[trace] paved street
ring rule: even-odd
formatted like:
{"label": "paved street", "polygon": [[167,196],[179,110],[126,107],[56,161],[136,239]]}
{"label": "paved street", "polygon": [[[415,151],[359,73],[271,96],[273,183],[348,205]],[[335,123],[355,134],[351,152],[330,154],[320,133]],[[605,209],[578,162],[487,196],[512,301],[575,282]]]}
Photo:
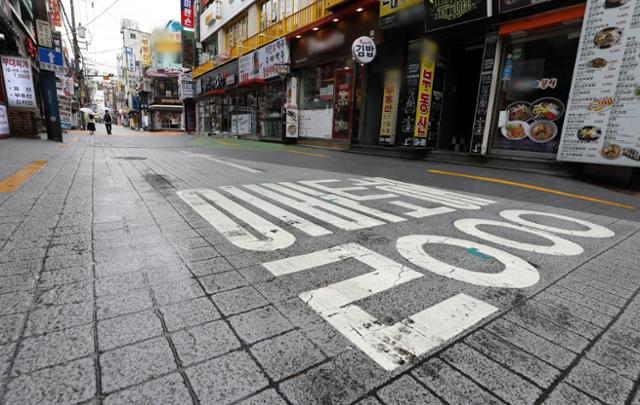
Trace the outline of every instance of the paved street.
{"label": "paved street", "polygon": [[[119,404],[279,404],[397,404],[448,403],[640,404],[640,199],[579,181],[527,173],[350,154],[329,150],[169,133],[138,133],[117,127],[109,138],[100,124],[96,137],[77,130],[66,134],[64,145],[42,140],[0,139],[0,182],[15,174],[0,194],[0,404],[92,403]],[[19,171],[37,161],[47,161],[27,173]]]}

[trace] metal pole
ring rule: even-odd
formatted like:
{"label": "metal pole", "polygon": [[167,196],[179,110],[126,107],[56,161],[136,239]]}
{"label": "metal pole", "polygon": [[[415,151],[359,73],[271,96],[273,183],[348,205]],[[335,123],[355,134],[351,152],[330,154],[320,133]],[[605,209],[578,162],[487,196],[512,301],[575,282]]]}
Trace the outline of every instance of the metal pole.
{"label": "metal pole", "polygon": [[86,89],[84,85],[84,74],[80,66],[81,58],[77,36],[77,29],[75,15],[75,9],[74,0],[70,0],[70,7],[72,30],[71,30],[73,42],[73,47],[74,57],[76,65],[76,69],[78,77],[78,82],[81,95],[80,98],[80,103],[81,107],[84,103],[83,102],[82,94],[86,94]]}

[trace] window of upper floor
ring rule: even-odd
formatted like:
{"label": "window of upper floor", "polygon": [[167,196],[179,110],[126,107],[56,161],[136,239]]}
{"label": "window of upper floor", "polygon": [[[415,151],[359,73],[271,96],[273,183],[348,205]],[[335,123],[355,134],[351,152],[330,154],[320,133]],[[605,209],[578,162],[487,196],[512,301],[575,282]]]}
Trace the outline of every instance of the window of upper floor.
{"label": "window of upper floor", "polygon": [[248,36],[248,15],[244,14],[225,26],[224,30],[225,40],[225,50],[228,50],[232,48],[240,45]]}
{"label": "window of upper floor", "polygon": [[266,0],[259,6],[260,24],[260,31],[262,31],[282,20],[294,12],[294,0]]}

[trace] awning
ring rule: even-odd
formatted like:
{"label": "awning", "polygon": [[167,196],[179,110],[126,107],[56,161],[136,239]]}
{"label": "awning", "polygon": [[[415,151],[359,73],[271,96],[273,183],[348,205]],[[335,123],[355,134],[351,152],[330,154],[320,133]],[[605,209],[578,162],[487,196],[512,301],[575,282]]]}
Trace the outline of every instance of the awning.
{"label": "awning", "polygon": [[255,78],[239,84],[238,83],[237,87],[243,87],[252,86],[261,85],[265,83],[265,80],[257,78]]}
{"label": "awning", "polygon": [[150,105],[148,110],[159,111],[165,111],[180,112],[184,109],[182,105]]}
{"label": "awning", "polygon": [[205,93],[201,95],[203,96],[222,95],[223,95],[227,93],[227,89],[215,89],[213,90],[208,91]]}

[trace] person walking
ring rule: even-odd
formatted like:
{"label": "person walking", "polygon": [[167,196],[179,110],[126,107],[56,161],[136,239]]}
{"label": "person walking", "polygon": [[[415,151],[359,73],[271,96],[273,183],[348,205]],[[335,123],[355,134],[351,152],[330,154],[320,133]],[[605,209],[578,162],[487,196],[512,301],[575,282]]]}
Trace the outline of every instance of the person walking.
{"label": "person walking", "polygon": [[95,119],[95,115],[93,114],[88,114],[87,126],[87,130],[89,130],[90,134],[90,135],[94,135],[95,129],[96,131]]}
{"label": "person walking", "polygon": [[104,116],[104,121],[106,130],[108,135],[111,135],[112,127],[112,117],[108,110],[106,110]]}

